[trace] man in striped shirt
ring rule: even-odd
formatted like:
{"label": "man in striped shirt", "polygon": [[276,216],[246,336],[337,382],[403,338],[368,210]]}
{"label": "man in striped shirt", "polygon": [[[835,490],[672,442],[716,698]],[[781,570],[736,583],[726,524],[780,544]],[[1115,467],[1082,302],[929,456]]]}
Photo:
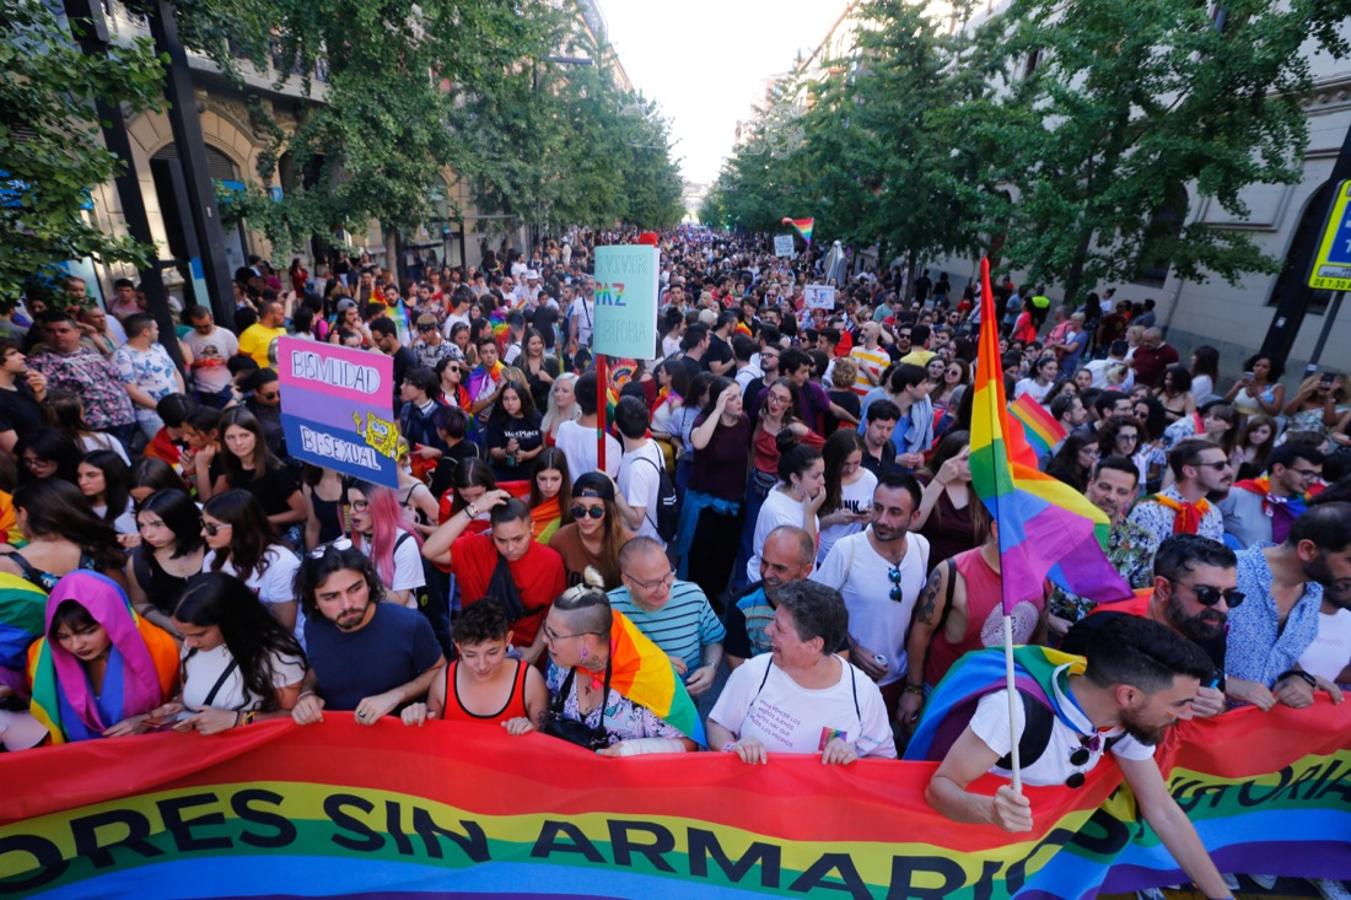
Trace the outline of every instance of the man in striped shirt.
{"label": "man in striped shirt", "polygon": [[623,586],[608,593],[611,608],[624,614],[650,639],[669,655],[676,670],[683,678],[691,696],[698,697],[712,688],[723,653],[724,628],[703,592],[697,585],[675,578],[664,549],[659,542],[649,537],[635,537],[620,549],[619,562]]}

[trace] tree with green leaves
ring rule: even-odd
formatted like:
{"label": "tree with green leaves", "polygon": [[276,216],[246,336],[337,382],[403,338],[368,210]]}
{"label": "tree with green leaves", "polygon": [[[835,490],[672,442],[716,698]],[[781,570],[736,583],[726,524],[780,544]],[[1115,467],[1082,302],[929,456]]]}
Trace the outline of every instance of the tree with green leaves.
{"label": "tree with green leaves", "polygon": [[91,256],[104,263],[119,262],[146,263],[150,250],[123,236],[105,233],[85,219],[82,210],[89,205],[91,188],[112,180],[129,161],[119,160],[102,146],[94,103],[96,98],[110,104],[123,103],[133,111],[155,109],[161,104],[163,67],[148,39],[113,46],[106,56],[85,56],[73,41],[66,24],[39,0],[20,0],[7,4],[0,26],[0,144],[0,298],[14,299],[33,278],[52,274],[59,262]]}
{"label": "tree with green leaves", "polygon": [[1220,5],[1181,0],[1015,0],[1005,14],[993,18],[980,38],[988,55],[1001,62],[1006,95],[986,113],[1009,156],[997,162],[997,174],[1012,190],[1005,249],[1011,267],[1027,269],[1031,280],[1059,281],[1073,302],[1098,283],[1133,280],[1139,272],[1164,262],[1178,278],[1204,281],[1211,272],[1233,283],[1245,272],[1275,272],[1279,263],[1261,253],[1246,233],[1187,218],[1187,211],[1206,199],[1236,219],[1248,214],[1240,192],[1251,184],[1297,183],[1308,130],[1300,101],[1311,90],[1310,49],[1343,56],[1349,48],[1337,29],[1351,13],[1349,0],[1233,0]]}

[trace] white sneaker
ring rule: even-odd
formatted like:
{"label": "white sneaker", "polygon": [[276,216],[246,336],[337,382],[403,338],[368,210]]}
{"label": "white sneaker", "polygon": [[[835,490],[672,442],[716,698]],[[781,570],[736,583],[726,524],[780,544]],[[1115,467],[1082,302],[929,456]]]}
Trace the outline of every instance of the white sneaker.
{"label": "white sneaker", "polygon": [[1254,874],[1249,876],[1258,886],[1265,890],[1269,890],[1273,889],[1277,881],[1278,876],[1266,874]]}
{"label": "white sneaker", "polygon": [[1140,900],[1166,900],[1166,896],[1160,888],[1152,888],[1144,890],[1137,891],[1135,896]]}
{"label": "white sneaker", "polygon": [[1241,889],[1241,885],[1237,876],[1233,874],[1223,874],[1222,876],[1225,883],[1232,893],[1237,894]]}
{"label": "white sneaker", "polygon": [[1331,879],[1313,879],[1309,881],[1318,893],[1326,900],[1351,900],[1351,893],[1343,882]]}

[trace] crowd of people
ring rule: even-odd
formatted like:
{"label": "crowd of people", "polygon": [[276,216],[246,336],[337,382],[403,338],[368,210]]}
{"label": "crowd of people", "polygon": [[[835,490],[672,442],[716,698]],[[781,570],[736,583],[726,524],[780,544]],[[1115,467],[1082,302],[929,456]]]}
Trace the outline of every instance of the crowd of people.
{"label": "crowd of people", "polygon": [[[1008,774],[1010,748],[1019,746],[1024,784],[1078,784],[1109,749],[1162,840],[1208,897],[1232,892],[1163,785],[1152,750],[1169,723],[1242,705],[1306,707],[1351,679],[1351,406],[1342,374],[1311,371],[1287,398],[1279,359],[1256,355],[1225,385],[1216,348],[1196,347],[1185,365],[1157,322],[1153,302],[1093,293],[1073,311],[1008,278],[993,288],[999,323],[982,323],[977,285],[955,292],[946,274],[860,271],[837,282],[833,308],[809,306],[803,287],[826,279],[817,252],[777,258],[766,240],[689,228],[661,235],[659,332],[650,359],[611,360],[603,384],[594,365],[594,247],[636,236],[574,229],[528,253],[487,251],[479,267],[419,264],[399,272],[347,255],[280,272],[256,257],[236,273],[234,321],[219,324],[204,305],[182,308],[177,334],[163,334],[133,282],[119,279],[106,313],[74,275],[51,295],[0,304],[0,589],[16,641],[0,644],[0,733],[8,750],[168,729],[212,734],[283,716],[305,726],[339,710],[368,725],[392,716],[415,728],[433,719],[498,724],[514,735],[538,730],[611,756],[712,749],[761,765],[786,752],[843,765],[864,757],[942,759],[927,799],[952,819],[1032,829],[1028,800],[1009,787],[992,796],[966,790],[986,771]],[[1012,610],[1014,642],[1077,654],[1047,675],[1054,716],[1025,697],[1013,722],[1001,679],[969,710],[946,703],[945,675],[1001,653],[1000,531],[973,490],[969,448],[977,333],[997,326],[1008,398],[1032,396],[1063,433],[1043,454],[1043,470],[1083,493],[1112,523],[1107,556],[1136,595],[1107,604],[1050,585]],[[392,356],[400,440],[398,487],[372,484],[294,460],[286,447],[275,343],[283,334]],[[656,703],[651,685],[675,673],[675,700]]]}

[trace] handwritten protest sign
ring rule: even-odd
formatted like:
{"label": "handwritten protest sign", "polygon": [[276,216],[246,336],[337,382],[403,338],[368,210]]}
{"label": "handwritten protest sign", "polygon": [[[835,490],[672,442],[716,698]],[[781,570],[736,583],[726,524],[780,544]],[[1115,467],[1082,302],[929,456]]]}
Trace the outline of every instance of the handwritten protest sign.
{"label": "handwritten protest sign", "polygon": [[595,255],[595,276],[596,287],[594,351],[598,354],[639,359],[651,359],[655,352],[657,335],[657,308],[659,265],[659,249],[653,246],[639,245],[598,246]]}
{"label": "handwritten protest sign", "polygon": [[776,257],[785,257],[790,258],[795,256],[795,249],[793,235],[774,235],[774,253]]}
{"label": "handwritten protest sign", "polygon": [[393,359],[383,354],[285,336],[278,341],[278,369],[281,386],[282,423],[289,455],[296,459],[389,487],[397,487],[397,447],[399,435],[393,412]]}
{"label": "handwritten protest sign", "polygon": [[814,309],[833,310],[835,306],[836,288],[832,286],[820,284],[810,284],[805,286],[803,290],[806,308]]}

